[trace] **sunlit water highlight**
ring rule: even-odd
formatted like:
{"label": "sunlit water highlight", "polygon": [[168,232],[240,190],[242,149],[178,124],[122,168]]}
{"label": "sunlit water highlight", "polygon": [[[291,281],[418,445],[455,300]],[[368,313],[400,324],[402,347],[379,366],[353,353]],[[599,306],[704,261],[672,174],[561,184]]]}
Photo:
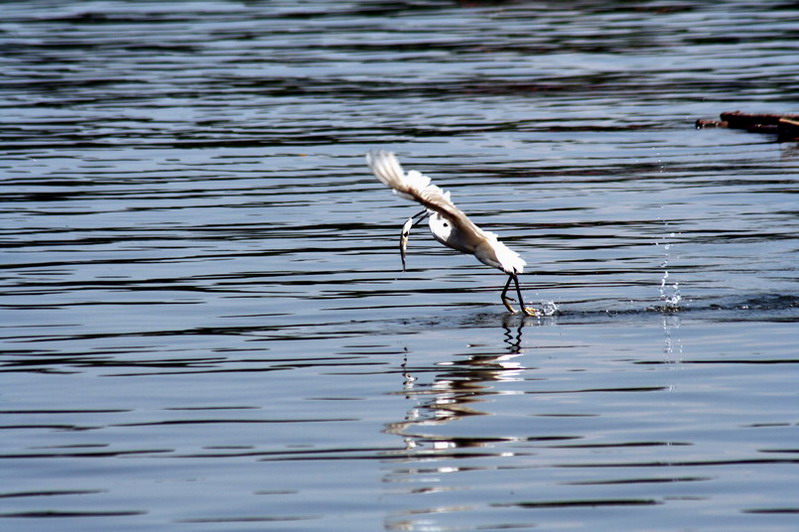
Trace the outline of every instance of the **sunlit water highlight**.
{"label": "sunlit water highlight", "polygon": [[[730,110],[795,112],[798,9],[791,4],[658,2],[609,3],[445,2],[108,2],[5,2],[0,23],[1,186],[0,529],[5,530],[611,530],[795,531],[799,525],[796,322],[799,318],[797,144],[733,130],[693,130],[693,121]],[[505,276],[441,247],[419,227],[409,247],[408,272],[400,272],[399,229],[415,207],[392,196],[369,172],[362,155],[375,147],[396,150],[405,165],[431,176],[479,226],[495,232],[529,262],[522,287],[541,317],[509,316],[498,300]]]}

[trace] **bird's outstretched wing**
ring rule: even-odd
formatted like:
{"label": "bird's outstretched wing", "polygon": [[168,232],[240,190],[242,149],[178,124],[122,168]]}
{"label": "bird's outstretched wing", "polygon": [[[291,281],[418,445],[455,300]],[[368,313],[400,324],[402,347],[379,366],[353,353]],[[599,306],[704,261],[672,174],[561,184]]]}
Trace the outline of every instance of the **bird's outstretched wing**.
{"label": "bird's outstretched wing", "polygon": [[472,235],[476,238],[485,238],[485,233],[477,226],[451,201],[449,192],[444,191],[432,183],[430,178],[414,170],[405,173],[393,152],[380,150],[368,152],[366,156],[367,163],[377,178],[383,183],[393,189],[394,193],[404,198],[418,202],[431,211],[437,212],[448,220],[457,228],[465,234]]}
{"label": "bird's outstretched wing", "polygon": [[[404,198],[418,202],[431,212],[437,213],[450,222],[455,229],[455,238],[440,239],[434,230],[434,236],[445,245],[462,252],[474,254],[476,258],[485,264],[502,270],[511,275],[521,274],[526,263],[519,255],[500,242],[494,233],[484,231],[477,226],[451,201],[449,192],[442,191],[439,187],[431,183],[431,179],[415,170],[405,173],[393,152],[381,150],[368,152],[365,159],[377,178],[392,189],[394,193]],[[403,237],[407,227],[414,222],[412,217],[403,229]],[[400,242],[402,247],[404,257],[404,242]]]}

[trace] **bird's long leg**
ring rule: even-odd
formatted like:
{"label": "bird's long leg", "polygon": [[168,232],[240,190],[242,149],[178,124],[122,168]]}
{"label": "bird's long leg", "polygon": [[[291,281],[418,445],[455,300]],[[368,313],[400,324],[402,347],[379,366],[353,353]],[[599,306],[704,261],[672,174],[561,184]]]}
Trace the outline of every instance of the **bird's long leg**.
{"label": "bird's long leg", "polygon": [[402,272],[406,271],[406,262],[405,258],[406,254],[406,249],[410,231],[416,225],[429,216],[429,212],[425,209],[409,218],[404,224],[401,232],[400,245],[400,249],[402,265]]}
{"label": "bird's long leg", "polygon": [[507,282],[505,284],[501,294],[501,298],[502,302],[507,309],[510,313],[515,314],[517,311],[510,305],[509,301],[512,301],[512,298],[507,298],[507,292],[510,286],[510,281],[516,277],[513,275],[509,275]]}
{"label": "bird's long leg", "polygon": [[510,274],[501,294],[501,299],[508,311],[514,314],[518,312],[510,305],[509,301],[513,301],[513,299],[506,296],[509,289],[511,280],[513,280],[518,297],[518,301],[523,313],[528,316],[538,316],[536,310],[530,307],[526,307],[524,303],[518,280],[518,276],[515,274]]}
{"label": "bird's long leg", "polygon": [[537,316],[538,314],[536,310],[530,307],[526,307],[523,301],[522,295],[519,284],[518,280],[518,276],[514,274],[510,276],[514,281],[516,290],[518,295],[519,301],[518,301],[523,313],[528,316]]}

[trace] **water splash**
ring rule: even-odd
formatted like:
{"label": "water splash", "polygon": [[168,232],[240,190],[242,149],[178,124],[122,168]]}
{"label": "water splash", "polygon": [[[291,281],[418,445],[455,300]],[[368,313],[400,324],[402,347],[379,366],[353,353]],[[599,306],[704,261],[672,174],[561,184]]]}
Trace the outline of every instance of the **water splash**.
{"label": "water splash", "polygon": [[[679,286],[679,282],[669,283],[669,273],[668,268],[671,258],[672,242],[669,241],[664,243],[656,242],[656,246],[661,246],[664,250],[665,255],[660,265],[661,270],[663,271],[659,288],[660,298],[663,310],[675,312],[679,310],[680,304],[682,298]],[[677,234],[672,232],[665,238],[672,239],[676,238]]]}
{"label": "water splash", "polygon": [[664,335],[664,346],[663,351],[664,359],[668,362],[678,362],[682,359],[683,349],[681,339],[677,333],[680,327],[680,317],[677,313],[680,309],[680,302],[682,298],[680,293],[679,282],[676,281],[670,284],[668,267],[672,257],[672,248],[674,239],[678,236],[675,232],[671,232],[662,238],[663,242],[656,242],[656,246],[661,246],[664,251],[664,257],[660,265],[662,273],[659,291],[661,304],[658,308],[663,312],[662,323]]}
{"label": "water splash", "polygon": [[545,316],[553,316],[559,312],[559,308],[554,301],[542,301],[541,306],[541,313]]}

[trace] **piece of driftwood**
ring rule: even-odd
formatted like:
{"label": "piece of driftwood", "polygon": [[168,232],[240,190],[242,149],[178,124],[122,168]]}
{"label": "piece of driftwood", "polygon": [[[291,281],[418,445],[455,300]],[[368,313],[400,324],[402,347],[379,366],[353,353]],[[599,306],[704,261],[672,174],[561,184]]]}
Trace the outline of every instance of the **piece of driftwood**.
{"label": "piece of driftwood", "polygon": [[781,118],[778,124],[780,138],[784,140],[791,140],[795,141],[799,140],[799,120],[791,118]]}
{"label": "piece of driftwood", "polygon": [[748,113],[734,111],[721,113],[719,120],[698,119],[695,124],[696,128],[723,127],[738,129],[744,129],[751,132],[777,134],[780,141],[788,141],[799,140],[799,114]]}

